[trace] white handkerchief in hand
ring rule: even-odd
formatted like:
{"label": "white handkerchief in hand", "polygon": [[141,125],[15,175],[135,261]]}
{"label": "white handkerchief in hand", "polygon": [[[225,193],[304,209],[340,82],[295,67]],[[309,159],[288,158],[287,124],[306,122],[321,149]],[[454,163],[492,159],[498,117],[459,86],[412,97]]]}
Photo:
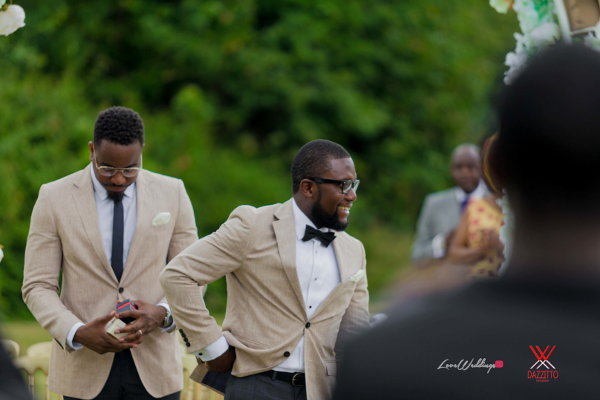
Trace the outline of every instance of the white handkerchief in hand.
{"label": "white handkerchief in hand", "polygon": [[161,225],[168,223],[171,219],[171,214],[168,212],[162,212],[158,214],[157,214],[152,221],[152,226],[156,226]]}
{"label": "white handkerchief in hand", "polygon": [[359,282],[365,275],[365,271],[364,269],[360,269],[360,270],[349,278],[349,280],[355,282]]}

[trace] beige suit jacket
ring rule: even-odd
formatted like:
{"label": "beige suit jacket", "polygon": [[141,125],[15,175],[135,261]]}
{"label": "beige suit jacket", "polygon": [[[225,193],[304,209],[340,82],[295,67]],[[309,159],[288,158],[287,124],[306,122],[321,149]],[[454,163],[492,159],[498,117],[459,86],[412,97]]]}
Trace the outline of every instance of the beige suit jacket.
{"label": "beige suit jacket", "polygon": [[[296,268],[296,238],[292,204],[291,200],[285,203],[258,208],[243,206],[236,209],[218,231],[198,241],[171,261],[159,277],[179,328],[187,335],[190,352],[198,351],[224,335],[231,346],[236,348],[237,358],[232,372],[235,376],[242,377],[270,370],[285,360],[294,349],[304,334],[305,340],[305,366],[308,400],[331,398],[335,382],[337,354],[342,340],[368,326],[368,296],[366,276],[356,283],[350,277],[366,266],[365,252],[361,242],[340,231],[333,243],[342,281],[322,303],[312,317],[308,320]],[[209,313],[197,287],[212,282],[225,275],[227,282],[227,307],[222,333]],[[192,375],[192,379],[200,381],[206,372],[204,365],[200,365]]]}
{"label": "beige suit jacket", "polygon": [[[100,231],[90,170],[90,165],[83,170],[59,180],[42,186],[32,216],[25,257],[24,281],[22,290],[24,301],[40,324],[54,337],[49,374],[49,388],[53,392],[77,398],[90,399],[98,395],[107,380],[115,353],[100,355],[86,348],[75,351],[66,346],[66,338],[69,330],[77,322],[85,323],[108,314],[115,309],[116,300],[140,300],[153,304],[166,301],[158,277],[167,262],[198,239],[192,206],[182,181],[142,170],[137,179],[137,223],[135,233],[120,284],[117,280],[106,256]],[[152,396],[161,397],[182,389],[183,382],[180,353],[175,333],[164,333],[157,329],[147,336],[138,348],[131,351],[137,370],[146,389]],[[152,219],[160,212],[170,212],[171,222],[152,227]],[[62,271],[62,290],[59,290],[59,278]]]}

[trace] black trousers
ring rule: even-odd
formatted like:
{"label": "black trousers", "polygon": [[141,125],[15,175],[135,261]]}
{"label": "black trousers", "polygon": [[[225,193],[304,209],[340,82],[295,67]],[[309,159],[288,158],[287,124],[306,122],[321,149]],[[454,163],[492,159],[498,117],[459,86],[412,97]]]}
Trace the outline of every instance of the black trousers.
{"label": "black trousers", "polygon": [[[115,354],[114,360],[106,383],[100,393],[94,400],[156,400],[145,389],[135,366],[130,350],[126,350]],[[162,400],[180,400],[180,391],[160,398]],[[79,400],[71,397],[64,396],[64,400]],[[161,379],[161,377],[156,377],[156,379]]]}
{"label": "black trousers", "polygon": [[231,375],[227,383],[225,395],[225,400],[307,400],[306,388],[302,387],[294,386],[290,383],[280,381],[268,376],[262,375],[252,375],[240,378]]}

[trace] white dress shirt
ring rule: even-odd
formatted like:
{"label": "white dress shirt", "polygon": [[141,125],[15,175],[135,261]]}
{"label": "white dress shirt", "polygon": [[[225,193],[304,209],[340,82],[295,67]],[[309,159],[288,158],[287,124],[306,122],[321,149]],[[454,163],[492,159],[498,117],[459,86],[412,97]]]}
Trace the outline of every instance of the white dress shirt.
{"label": "white dress shirt", "polygon": [[[471,193],[467,193],[461,188],[457,186],[455,189],[455,193],[456,199],[459,205],[463,205],[462,204],[466,199],[473,200],[481,199],[487,195],[488,191],[487,187],[483,181],[484,180],[480,180],[479,184],[475,190]],[[442,232],[435,236],[432,241],[433,253],[433,258],[441,258],[445,257],[447,250],[445,245],[446,241],[446,236],[448,232]]]}
{"label": "white dress shirt", "polygon": [[[114,201],[108,197],[108,193],[96,178],[94,171],[94,167],[92,164],[91,173],[91,177],[93,184],[96,205],[101,235],[105,252],[110,263],[112,264],[112,240],[114,213]],[[125,266],[133,238],[135,233],[137,220],[137,195],[136,184],[135,182],[126,189],[122,200],[124,216],[123,266]],[[73,341],[74,336],[79,327],[86,325],[82,323],[76,323],[69,331],[67,338],[67,345],[75,350],[82,349],[82,345]],[[170,312],[169,304],[163,303],[157,304],[163,307]],[[160,329],[167,330],[172,326]]]}
{"label": "white dress shirt", "polygon": [[[342,280],[334,250],[332,243],[326,248],[317,238],[305,242],[301,240],[305,234],[306,226],[316,227],[292,199],[296,238],[296,268],[306,308],[307,318],[310,319],[319,306]],[[287,372],[304,372],[304,337],[302,337],[294,350],[287,359],[272,369],[272,370]],[[204,361],[209,361],[223,354],[229,347],[225,337],[221,338],[194,354]],[[328,228],[322,228],[321,231],[328,232]]]}

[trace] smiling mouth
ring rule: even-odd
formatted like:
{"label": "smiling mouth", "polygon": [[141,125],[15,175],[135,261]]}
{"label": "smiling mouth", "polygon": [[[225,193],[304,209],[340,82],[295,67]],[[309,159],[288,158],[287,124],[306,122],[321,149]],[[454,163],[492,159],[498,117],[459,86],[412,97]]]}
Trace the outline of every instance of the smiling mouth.
{"label": "smiling mouth", "polygon": [[339,206],[338,208],[342,211],[349,213],[350,213],[350,208],[352,207],[347,207]]}

